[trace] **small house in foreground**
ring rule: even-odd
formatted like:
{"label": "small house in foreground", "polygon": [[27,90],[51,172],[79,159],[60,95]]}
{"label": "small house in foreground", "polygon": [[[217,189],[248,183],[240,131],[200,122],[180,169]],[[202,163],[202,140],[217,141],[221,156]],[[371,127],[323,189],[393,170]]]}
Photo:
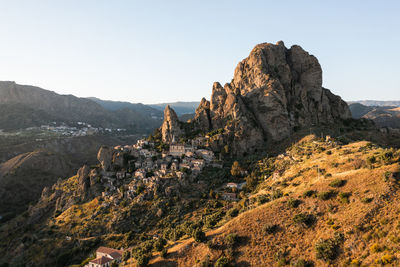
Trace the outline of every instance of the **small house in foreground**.
{"label": "small house in foreground", "polygon": [[123,251],[106,247],[99,247],[96,252],[96,259],[89,261],[88,267],[110,267],[113,262],[117,263],[121,262]]}

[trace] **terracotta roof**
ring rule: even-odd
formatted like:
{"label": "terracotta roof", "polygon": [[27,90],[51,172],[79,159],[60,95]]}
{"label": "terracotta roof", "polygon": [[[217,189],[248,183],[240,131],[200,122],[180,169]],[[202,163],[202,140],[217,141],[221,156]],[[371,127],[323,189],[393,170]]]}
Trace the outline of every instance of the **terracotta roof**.
{"label": "terracotta roof", "polygon": [[111,248],[105,247],[99,247],[96,252],[107,254],[110,254],[111,256],[111,253],[115,252],[120,254],[122,257],[123,251]]}
{"label": "terracotta roof", "polygon": [[103,256],[100,258],[98,258],[90,261],[90,263],[92,263],[102,265],[107,263],[113,261],[113,259]]}

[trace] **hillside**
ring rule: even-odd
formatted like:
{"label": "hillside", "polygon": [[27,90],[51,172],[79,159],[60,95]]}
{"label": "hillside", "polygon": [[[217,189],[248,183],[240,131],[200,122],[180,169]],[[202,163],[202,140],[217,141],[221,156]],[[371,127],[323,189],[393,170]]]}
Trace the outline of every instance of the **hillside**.
{"label": "hillside", "polygon": [[[0,111],[4,111],[0,114],[1,129],[9,131],[30,127],[39,126],[53,122],[71,124],[84,121],[97,127],[121,128],[125,128],[132,133],[149,133],[159,126],[162,119],[154,115],[157,111],[151,108],[139,104],[131,108],[124,108],[109,110],[105,108],[101,105],[90,99],[80,98],[70,95],[60,95],[53,92],[37,87],[17,84],[14,82],[0,81]],[[110,102],[97,100],[102,104]]]}
{"label": "hillside", "polygon": [[53,185],[58,180],[70,176],[76,172],[83,162],[90,164],[96,163],[96,153],[102,145],[112,145],[131,143],[136,141],[137,136],[125,137],[95,136],[84,136],[86,137],[63,138],[50,138],[38,141],[30,137],[8,138],[4,137],[0,137],[0,197],[3,201],[0,202],[0,209],[1,223],[19,214],[27,209],[29,204],[33,204],[37,202],[44,187]]}
{"label": "hillside", "polygon": [[[336,265],[359,262],[368,265],[378,262],[396,263],[399,256],[397,248],[398,242],[397,223],[397,207],[400,203],[397,193],[400,150],[385,149],[365,141],[344,144],[334,139],[321,140],[313,136],[308,136],[290,147],[282,155],[257,160],[248,158],[241,160],[240,165],[249,174],[235,179],[224,170],[206,169],[197,179],[197,183],[171,179],[164,185],[146,184],[133,201],[127,201],[121,194],[126,188],[105,197],[100,194],[104,189],[96,180],[97,171],[81,169],[77,175],[43,191],[41,200],[30,211],[0,228],[0,251],[13,259],[12,262],[51,263],[57,260],[62,266],[83,261],[99,244],[114,247],[133,247],[132,258],[125,256],[126,264],[134,264],[145,256],[150,258],[150,266],[194,266],[206,261],[215,262],[223,256],[236,266],[282,265],[298,262],[302,259],[320,266],[329,261]],[[238,195],[238,201],[224,200],[217,189],[229,181],[246,181],[247,185]],[[206,239],[199,237],[201,242],[195,242],[190,238],[197,230],[206,232]],[[83,189],[84,172],[90,173],[90,190]],[[168,250],[164,259],[158,256],[165,243]],[[154,236],[166,241],[157,242]]]}
{"label": "hillside", "polygon": [[90,97],[89,99],[97,103],[103,107],[104,108],[111,111],[124,110],[131,110],[143,115],[145,114],[149,114],[154,117],[162,118],[163,114],[159,109],[152,108],[151,106],[142,104],[140,103],[134,103],[118,101],[102,100],[94,97]]}
{"label": "hillside", "polygon": [[355,103],[348,105],[352,113],[352,117],[357,119],[362,118],[373,120],[377,126],[382,127],[400,128],[400,108],[393,106],[366,106],[359,103]]}
{"label": "hillside", "polygon": [[[385,150],[365,141],[342,145],[333,140],[323,141],[310,136],[294,145],[285,153],[275,159],[273,164],[275,171],[272,175],[267,175],[250,195],[233,206],[240,211],[239,215],[220,227],[206,232],[207,241],[199,244],[192,239],[183,240],[170,245],[165,259],[157,257],[150,262],[150,266],[204,266],[205,262],[213,263],[224,258],[235,266],[283,266],[293,264],[297,266],[325,266],[329,261],[335,266],[371,266],[375,264],[389,264],[394,266],[399,264],[399,236],[397,214],[400,198],[398,194],[400,174],[399,150]],[[254,172],[267,170],[266,160],[261,160]]]}
{"label": "hillside", "polygon": [[349,105],[350,104],[358,103],[366,106],[394,106],[399,107],[400,105],[400,101],[388,101],[370,100],[360,100],[356,101],[348,101]]}

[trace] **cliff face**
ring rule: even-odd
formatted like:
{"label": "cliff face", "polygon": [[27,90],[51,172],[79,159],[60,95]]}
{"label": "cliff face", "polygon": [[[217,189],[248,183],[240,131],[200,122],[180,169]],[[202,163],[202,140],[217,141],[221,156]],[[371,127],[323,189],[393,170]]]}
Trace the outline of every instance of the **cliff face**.
{"label": "cliff face", "polygon": [[260,145],[268,141],[279,141],[289,137],[293,129],[314,125],[329,125],[352,117],[347,105],[340,97],[333,94],[327,89],[322,87],[322,69],[317,59],[305,51],[299,46],[293,46],[289,49],[284,46],[283,42],[279,42],[275,45],[268,43],[259,44],[251,52],[249,56],[237,65],[232,82],[227,84],[223,87],[218,83],[214,83],[210,102],[203,99],[197,110],[194,120],[195,127],[204,131],[208,131],[223,128],[223,133],[219,138],[218,143],[230,142],[233,154],[240,154],[244,151],[253,151]]}
{"label": "cliff face", "polygon": [[164,118],[163,123],[161,127],[161,130],[163,142],[170,143],[173,139],[174,137],[177,138],[183,134],[184,132],[182,128],[177,115],[173,109],[168,105],[167,105],[164,111]]}

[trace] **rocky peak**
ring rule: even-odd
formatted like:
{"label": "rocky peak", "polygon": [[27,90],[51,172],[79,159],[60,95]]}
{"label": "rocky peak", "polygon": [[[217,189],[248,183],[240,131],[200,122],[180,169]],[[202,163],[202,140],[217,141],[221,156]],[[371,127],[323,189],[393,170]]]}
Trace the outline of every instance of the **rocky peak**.
{"label": "rocky peak", "polygon": [[176,113],[175,112],[169,105],[167,105],[164,111],[164,119],[161,128],[161,130],[163,142],[169,143],[172,142],[173,138],[177,138],[181,136],[184,132],[181,127],[181,124]]}
{"label": "rocky peak", "polygon": [[[305,51],[299,46],[295,45],[290,48],[286,48],[283,42],[279,40],[278,44],[264,43],[255,46],[248,57],[243,60],[237,65],[232,82],[227,84],[223,87],[217,82],[213,84],[211,99],[209,109],[203,102],[196,111],[195,121],[200,129],[207,130],[212,129],[225,128],[225,138],[230,140],[235,139],[234,148],[240,140],[246,139],[247,146],[244,150],[251,151],[266,141],[279,141],[288,137],[294,129],[312,125],[333,124],[352,117],[347,105],[340,97],[333,94],[327,89],[322,87],[322,70],[317,58]],[[236,154],[240,154],[240,145]]]}
{"label": "rocky peak", "polygon": [[97,156],[97,158],[101,165],[102,170],[105,171],[109,171],[111,167],[112,161],[113,152],[112,148],[106,146],[102,146],[99,150]]}

